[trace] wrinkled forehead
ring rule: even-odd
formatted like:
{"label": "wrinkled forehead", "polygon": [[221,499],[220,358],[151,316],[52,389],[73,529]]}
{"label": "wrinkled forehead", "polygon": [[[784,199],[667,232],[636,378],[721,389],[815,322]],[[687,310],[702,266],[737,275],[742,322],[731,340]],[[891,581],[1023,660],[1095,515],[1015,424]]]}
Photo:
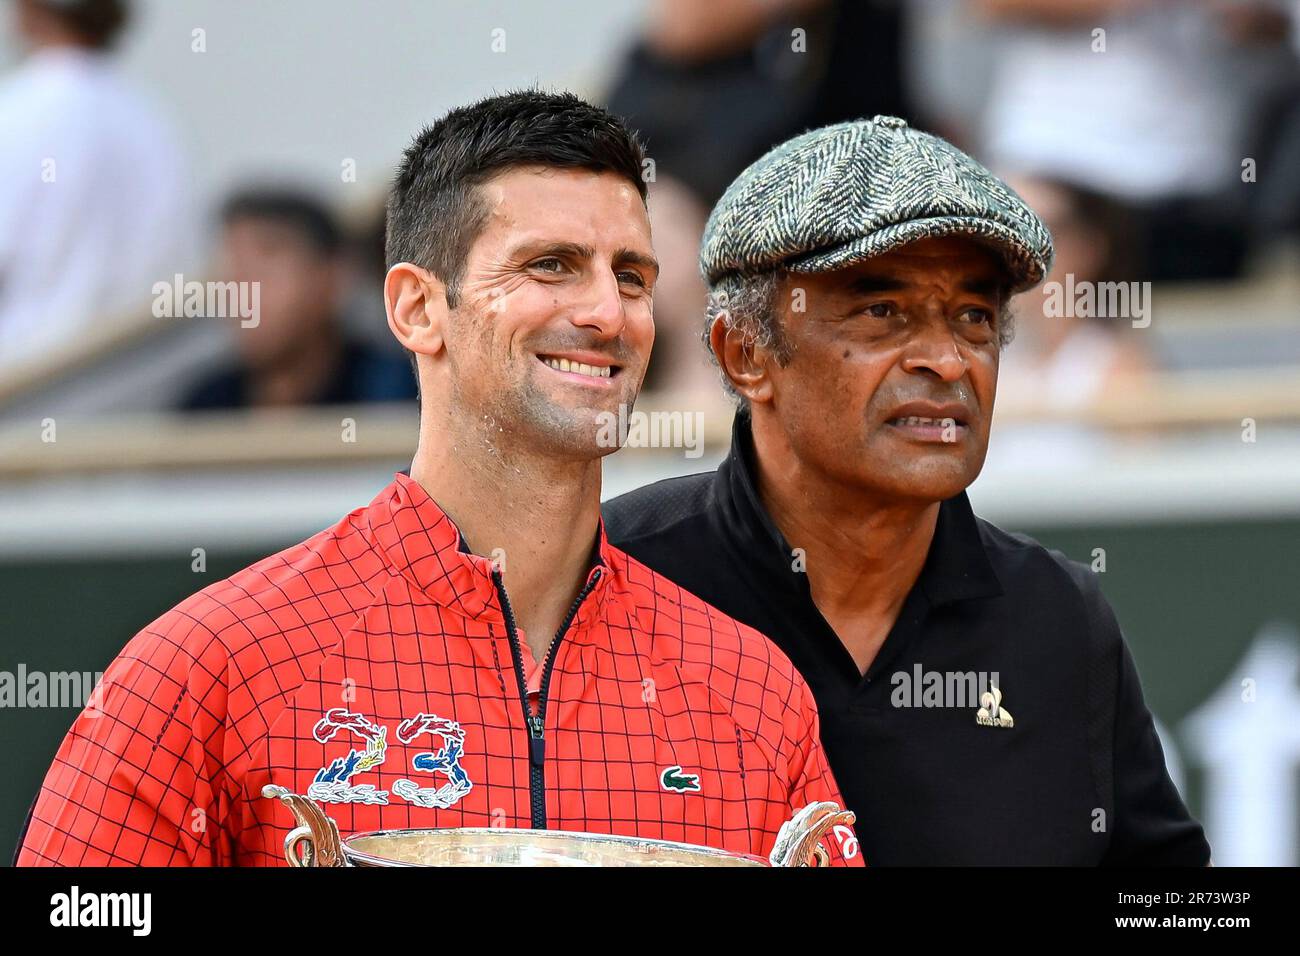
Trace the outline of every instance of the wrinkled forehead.
{"label": "wrinkled forehead", "polygon": [[572,255],[581,249],[581,258],[626,259],[628,255],[646,262],[654,259],[648,215],[635,186],[617,174],[579,170],[533,167],[508,170],[477,186],[481,217],[466,244],[466,258],[469,263],[515,263],[528,256],[562,252]]}

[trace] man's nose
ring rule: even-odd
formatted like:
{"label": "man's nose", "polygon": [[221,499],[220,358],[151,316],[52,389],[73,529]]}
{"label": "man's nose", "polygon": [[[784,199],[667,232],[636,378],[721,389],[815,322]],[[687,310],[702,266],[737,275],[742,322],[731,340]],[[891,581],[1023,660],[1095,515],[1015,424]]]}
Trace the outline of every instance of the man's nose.
{"label": "man's nose", "polygon": [[620,333],[625,325],[626,317],[623,299],[616,276],[610,271],[600,269],[588,285],[584,302],[575,315],[574,325],[595,329],[604,337],[613,337]]}
{"label": "man's nose", "polygon": [[931,318],[922,323],[907,345],[904,353],[902,365],[904,370],[912,373],[932,375],[945,382],[957,382],[968,372],[968,362],[963,356],[954,333],[944,321]]}

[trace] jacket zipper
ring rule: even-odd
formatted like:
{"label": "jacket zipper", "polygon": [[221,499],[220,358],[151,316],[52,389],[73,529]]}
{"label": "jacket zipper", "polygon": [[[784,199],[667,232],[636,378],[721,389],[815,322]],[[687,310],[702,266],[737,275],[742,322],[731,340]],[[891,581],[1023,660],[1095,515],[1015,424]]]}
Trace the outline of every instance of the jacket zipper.
{"label": "jacket zipper", "polygon": [[594,588],[602,573],[598,567],[576,597],[547,650],[539,691],[537,715],[532,713],[528,702],[527,681],[523,666],[522,653],[514,616],[500,571],[495,569],[492,574],[502,608],[519,688],[525,726],[529,735],[530,799],[531,825],[532,829],[547,829],[544,764],[545,758],[545,716],[550,679],[557,649],[582,603]]}

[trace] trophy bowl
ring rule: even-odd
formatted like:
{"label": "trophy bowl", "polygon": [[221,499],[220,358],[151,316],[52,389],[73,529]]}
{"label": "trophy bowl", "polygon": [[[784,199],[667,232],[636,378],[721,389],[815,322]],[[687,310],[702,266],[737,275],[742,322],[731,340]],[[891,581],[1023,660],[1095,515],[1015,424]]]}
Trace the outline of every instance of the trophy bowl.
{"label": "trophy bowl", "polygon": [[316,801],[271,784],[263,788],[263,797],[281,800],[292,812],[298,825],[285,838],[285,857],[292,867],[512,866],[716,866],[731,867],[766,866],[797,867],[826,865],[829,857],[820,839],[836,826],[853,824],[855,815],[831,802],[810,803],[782,825],[769,858],[682,843],[634,837],[565,831],[497,828],[441,828],[370,831],[341,838],[336,824]]}

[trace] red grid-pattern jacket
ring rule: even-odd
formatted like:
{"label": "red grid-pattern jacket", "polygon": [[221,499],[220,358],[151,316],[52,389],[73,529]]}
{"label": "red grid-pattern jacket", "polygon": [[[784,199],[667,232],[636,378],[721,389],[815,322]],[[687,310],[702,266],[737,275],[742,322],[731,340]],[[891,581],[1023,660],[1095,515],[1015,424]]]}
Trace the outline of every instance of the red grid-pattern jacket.
{"label": "red grid-pattern jacket", "polygon": [[[773,644],[609,545],[601,528],[596,561],[570,618],[544,663],[536,708],[526,697],[525,659],[500,577],[489,560],[469,553],[456,526],[416,481],[401,474],[369,504],[332,527],[193,595],[140,632],[106,671],[100,692],[68,731],[39,793],[19,855],[18,864],[109,865],[281,865],[290,812],[260,792],[270,782],[319,799],[344,834],[380,829],[477,826],[544,827],[680,841],[766,857],[782,822],[811,801],[842,802],[821,748],[814,698],[788,660]],[[862,864],[852,832],[846,826],[826,841],[834,863]]]}

